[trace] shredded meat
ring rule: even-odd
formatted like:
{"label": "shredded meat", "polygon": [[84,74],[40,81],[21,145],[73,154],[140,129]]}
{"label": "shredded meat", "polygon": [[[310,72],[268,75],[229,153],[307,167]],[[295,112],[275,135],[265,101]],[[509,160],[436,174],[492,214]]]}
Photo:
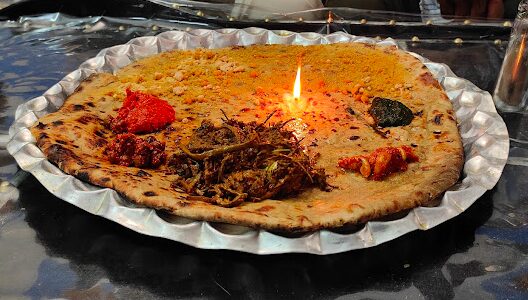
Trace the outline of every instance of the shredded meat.
{"label": "shredded meat", "polygon": [[387,147],[379,148],[367,156],[363,155],[359,155],[346,158],[340,159],[338,163],[340,167],[360,173],[364,178],[371,178],[374,180],[381,180],[392,173],[406,171],[409,163],[418,161],[419,160],[418,156],[414,153],[412,148],[408,146],[403,146],[399,147]]}
{"label": "shredded meat", "polygon": [[114,140],[110,142],[110,143],[106,150],[106,153],[110,161],[115,164],[126,166],[130,166],[146,168],[156,168],[166,161],[165,143],[158,141],[154,136],[148,136],[145,140],[130,133],[126,133],[124,134],[118,134]]}
{"label": "shredded meat", "polygon": [[285,123],[276,124],[272,126],[254,122],[246,123],[226,118],[221,126],[214,126],[211,121],[205,120],[194,132],[187,144],[180,144],[181,152],[173,154],[169,159],[168,165],[179,178],[173,182],[173,187],[182,189],[191,195],[190,199],[196,199],[227,207],[236,206],[245,201],[258,201],[270,198],[278,198],[298,193],[309,186],[317,186],[323,190],[329,190],[324,170],[314,168],[315,163],[304,151],[299,142],[291,132],[283,128]]}

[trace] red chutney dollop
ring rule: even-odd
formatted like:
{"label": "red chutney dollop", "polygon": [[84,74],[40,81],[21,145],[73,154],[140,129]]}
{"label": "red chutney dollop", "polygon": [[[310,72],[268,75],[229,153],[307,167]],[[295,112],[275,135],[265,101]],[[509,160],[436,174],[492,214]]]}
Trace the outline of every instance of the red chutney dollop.
{"label": "red chutney dollop", "polygon": [[392,173],[406,171],[409,163],[419,161],[419,157],[414,153],[412,148],[408,146],[403,146],[399,147],[388,147],[378,148],[368,156],[360,155],[340,159],[338,162],[339,166],[345,169],[357,172],[359,172],[363,177],[375,180],[381,180]]}
{"label": "red chutney dollop", "polygon": [[125,132],[138,133],[150,133],[161,129],[175,120],[175,112],[171,105],[166,101],[158,98],[152,95],[146,94],[138,91],[134,92],[129,89],[126,90],[127,96],[121,108],[119,109],[117,117],[110,119],[110,126],[113,131],[117,133]]}
{"label": "red chutney dollop", "polygon": [[166,160],[165,143],[158,141],[154,136],[149,136],[145,139],[136,136],[130,133],[126,133],[122,134],[118,134],[114,140],[110,142],[110,143],[106,149],[106,153],[111,163],[118,164],[124,166],[129,166],[151,168],[155,168],[161,165]]}

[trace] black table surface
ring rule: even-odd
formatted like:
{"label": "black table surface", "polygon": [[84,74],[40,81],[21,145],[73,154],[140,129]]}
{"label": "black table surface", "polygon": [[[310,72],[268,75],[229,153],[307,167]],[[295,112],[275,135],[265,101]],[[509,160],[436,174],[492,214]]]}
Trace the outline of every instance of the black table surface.
{"label": "black table surface", "polygon": [[[498,184],[461,215],[427,231],[415,231],[390,242],[372,248],[325,256],[294,254],[262,256],[224,250],[201,250],[172,241],[144,236],[111,221],[92,215],[53,196],[33,177],[18,169],[14,161],[5,150],[0,150],[0,178],[7,183],[0,185],[0,297],[55,298],[219,298],[228,297],[261,299],[278,298],[366,298],[370,299],[475,298],[496,298],[511,299],[528,297],[528,151],[526,147],[527,119],[523,113],[503,114],[512,138],[510,157]],[[85,60],[95,55],[100,49],[125,42],[137,36],[155,34],[167,29],[214,28],[221,25],[146,19],[142,20],[104,17],[86,18],[66,18],[62,15],[42,15],[0,23],[0,130],[5,136],[14,117],[16,106],[42,93]],[[409,37],[421,28],[403,28],[397,32],[399,44],[405,49],[450,66],[457,75],[469,79],[484,90],[492,91],[502,62],[508,36],[499,32],[497,37],[502,43],[484,38],[479,30],[460,44],[455,44],[451,37],[412,43]],[[354,33],[354,27],[342,27],[346,31]],[[329,30],[322,26],[319,31]]]}

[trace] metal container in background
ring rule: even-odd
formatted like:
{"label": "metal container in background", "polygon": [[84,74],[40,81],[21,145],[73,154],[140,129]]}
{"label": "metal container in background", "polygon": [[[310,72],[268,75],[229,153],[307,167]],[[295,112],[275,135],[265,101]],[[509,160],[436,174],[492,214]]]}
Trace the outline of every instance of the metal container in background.
{"label": "metal container in background", "polygon": [[514,23],[509,43],[501,69],[493,97],[496,107],[501,111],[506,111],[510,112],[519,111],[526,111],[528,104],[528,53],[527,49],[528,43],[528,0],[522,0],[519,4],[517,16]]}

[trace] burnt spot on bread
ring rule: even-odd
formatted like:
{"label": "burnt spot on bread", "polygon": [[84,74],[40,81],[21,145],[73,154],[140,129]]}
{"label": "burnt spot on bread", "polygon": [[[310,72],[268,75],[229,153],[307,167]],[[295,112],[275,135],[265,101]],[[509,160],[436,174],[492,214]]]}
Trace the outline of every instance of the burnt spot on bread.
{"label": "burnt spot on bread", "polygon": [[53,121],[52,124],[54,126],[59,126],[64,124],[65,123],[61,120],[56,120],[58,121]]}
{"label": "burnt spot on bread", "polygon": [[84,110],[84,106],[80,104],[74,104],[72,108],[73,108],[73,111],[80,111]]}
{"label": "burnt spot on bread", "polygon": [[78,118],[77,121],[78,122],[84,125],[86,125],[90,123],[94,123],[100,120],[100,119],[92,115],[86,114],[88,115],[84,115]]}
{"label": "burnt spot on bread", "polygon": [[98,180],[104,183],[110,181],[111,179],[107,177],[103,177]]}
{"label": "burnt spot on bread", "polygon": [[99,137],[105,137],[105,132],[100,130],[95,130],[94,134],[95,132],[95,136],[96,135]]}
{"label": "burnt spot on bread", "polygon": [[180,201],[179,204],[180,207],[185,207],[192,206],[192,202]]}
{"label": "burnt spot on bread", "polygon": [[107,98],[104,96],[100,97],[100,99],[99,97],[98,102],[102,103],[105,102]]}
{"label": "burnt spot on bread", "polygon": [[94,106],[95,108],[95,104],[92,102],[87,102],[86,105],[93,108]]}
{"label": "burnt spot on bread", "polygon": [[47,152],[48,158],[51,162],[58,164],[59,163],[70,159],[74,160],[78,163],[76,164],[82,165],[84,164],[82,160],[70,150],[59,144],[54,144],[49,147]]}
{"label": "burnt spot on bread", "polygon": [[67,143],[66,141],[60,140],[57,139],[56,142],[57,143],[64,145],[68,144]]}
{"label": "burnt spot on bread", "polygon": [[43,132],[44,133],[40,133],[38,140],[39,138],[39,140],[46,139],[49,137],[48,134],[47,134]]}
{"label": "burnt spot on bread", "polygon": [[151,177],[153,176],[149,173],[143,170],[139,170],[136,174],[136,176],[143,177]]}
{"label": "burnt spot on bread", "polygon": [[102,138],[98,138],[97,140],[96,138],[95,145],[97,147],[102,147],[106,146],[108,142],[107,140]]}
{"label": "burnt spot on bread", "polygon": [[148,197],[157,196],[157,193],[153,191],[146,191],[142,193],[144,194],[143,195]]}
{"label": "burnt spot on bread", "polygon": [[39,122],[35,127],[38,129],[44,129],[46,126],[46,124]]}
{"label": "burnt spot on bread", "polygon": [[440,89],[440,86],[438,82],[433,76],[430,72],[425,72],[421,74],[418,79],[427,86],[432,86],[436,88]]}
{"label": "burnt spot on bread", "polygon": [[84,86],[83,85],[79,85],[75,90],[75,93],[80,92],[83,90]]}
{"label": "burnt spot on bread", "polygon": [[456,119],[454,115],[455,113],[454,111],[450,109],[451,110],[447,110],[447,118],[452,121],[456,121]]}
{"label": "burnt spot on bread", "polygon": [[438,140],[446,140],[444,139],[448,138],[448,134],[447,132],[443,132],[443,133],[439,131],[437,133],[435,130],[434,134],[434,138]]}
{"label": "burnt spot on bread", "polygon": [[371,127],[373,128],[374,132],[380,136],[385,139],[387,139],[390,133],[390,131],[388,130],[384,131],[379,128],[380,127],[375,126]]}
{"label": "burnt spot on bread", "polygon": [[82,124],[86,125],[90,122],[91,118],[88,116],[82,116],[76,120],[78,121],[78,122]]}
{"label": "burnt spot on bread", "polygon": [[444,115],[440,114],[438,114],[433,118],[433,122],[437,125],[441,125],[442,123],[442,116]]}
{"label": "burnt spot on bread", "polygon": [[77,171],[76,177],[81,180],[86,182],[90,181],[90,176],[88,172],[84,171],[79,171],[78,173]]}
{"label": "burnt spot on bread", "polygon": [[353,135],[354,136],[350,136],[349,139],[349,140],[353,141],[358,139],[361,137],[357,136]]}

